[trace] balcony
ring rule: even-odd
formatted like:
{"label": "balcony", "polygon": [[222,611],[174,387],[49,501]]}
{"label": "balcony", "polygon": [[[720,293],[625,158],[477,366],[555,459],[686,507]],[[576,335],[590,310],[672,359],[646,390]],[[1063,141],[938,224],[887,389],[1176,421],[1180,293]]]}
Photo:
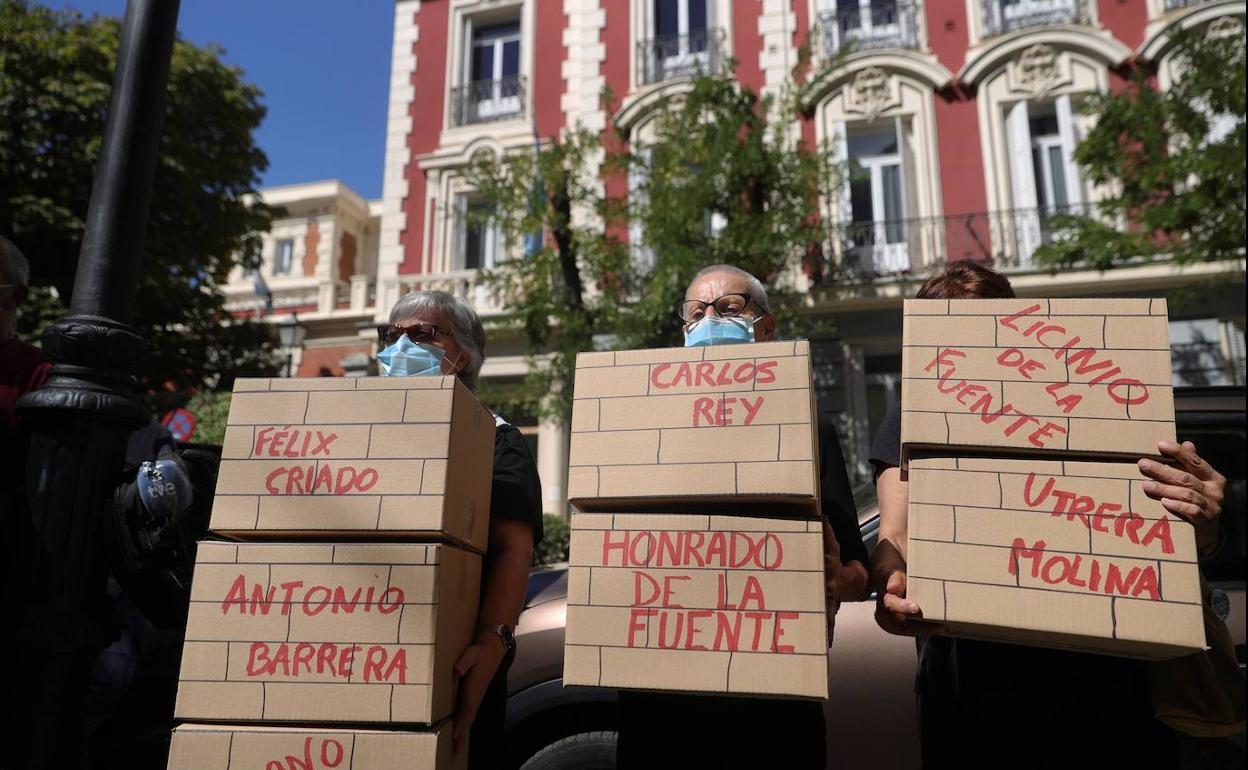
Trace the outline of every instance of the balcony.
{"label": "balcony", "polygon": [[451,92],[451,125],[455,127],[523,117],[525,112],[525,78],[521,76],[512,76],[499,79],[477,81],[453,88]]}
{"label": "balcony", "polygon": [[1087,6],[1088,0],[983,0],[985,35],[992,36],[1028,28],[1059,24],[1075,24],[1088,23],[1090,19]]}
{"label": "balcony", "polygon": [[844,49],[848,48],[855,51],[888,48],[918,49],[919,42],[917,9],[913,3],[876,0],[868,7],[845,7],[823,12],[820,16],[825,58],[831,59]]}
{"label": "balcony", "polygon": [[1165,0],[1164,5],[1164,10],[1168,12],[1179,9],[1192,7],[1210,2],[1212,0]]}
{"label": "balcony", "polygon": [[504,306],[485,283],[480,270],[468,269],[435,274],[402,275],[385,279],[380,295],[388,304],[378,310],[386,314],[397,299],[413,291],[442,291],[464,300],[473,306],[482,317],[501,315]]}
{"label": "balcony", "polygon": [[694,30],[686,35],[672,35],[653,38],[637,44],[638,78],[639,84],[644,85],[680,78],[690,78],[699,75],[719,75],[725,70],[724,34],[721,28]]}
{"label": "balcony", "polygon": [[1020,209],[912,219],[854,223],[833,226],[830,233],[825,274],[863,280],[886,276],[923,273],[932,265],[961,259],[990,260],[996,267],[1026,269],[1034,267],[1034,251],[1055,238],[1050,222],[1058,214],[1089,214],[1094,209],[1087,205],[1061,209]]}

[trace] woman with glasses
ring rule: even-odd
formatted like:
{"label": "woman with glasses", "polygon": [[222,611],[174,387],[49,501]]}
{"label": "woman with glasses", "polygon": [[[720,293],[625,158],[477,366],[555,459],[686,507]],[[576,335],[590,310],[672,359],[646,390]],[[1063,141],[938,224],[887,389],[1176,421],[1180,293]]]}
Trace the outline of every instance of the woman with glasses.
{"label": "woman with glasses", "polygon": [[[469,768],[496,768],[504,766],[503,742],[506,702],[506,674],[516,652],[513,631],[523,607],[533,548],[542,538],[541,488],[535,461],[519,430],[496,415],[495,452],[491,496],[489,538],[482,571],[482,588],[475,641],[454,664],[460,682],[453,732],[457,754],[469,739]],[[455,376],[474,392],[485,356],[485,333],[476,311],[466,302],[440,291],[417,291],[400,298],[390,313],[390,323],[377,329],[382,350],[377,357],[382,373],[389,376]]]}

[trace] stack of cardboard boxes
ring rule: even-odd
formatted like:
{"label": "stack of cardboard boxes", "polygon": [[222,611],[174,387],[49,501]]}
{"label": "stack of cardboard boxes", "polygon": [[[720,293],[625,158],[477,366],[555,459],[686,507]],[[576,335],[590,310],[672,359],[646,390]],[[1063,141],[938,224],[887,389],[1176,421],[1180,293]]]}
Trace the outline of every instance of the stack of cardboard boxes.
{"label": "stack of cardboard boxes", "polygon": [[582,353],[577,359],[569,469],[569,498],[578,511],[572,516],[564,684],[719,693],[743,693],[823,698],[827,696],[827,647],[817,424],[808,343],[791,341],[713,347]]}
{"label": "stack of cardboard boxes", "polygon": [[1157,455],[1157,442],[1175,438],[1166,302],[1160,299],[1012,299],[1008,300],[910,300],[905,304],[902,437],[904,474],[909,480],[908,595],[920,605],[925,620],[941,622],[955,635],[1148,658],[1175,657],[1205,647],[1194,528],[1145,495],[1137,458]]}
{"label": "stack of cardboard boxes", "polygon": [[450,720],[455,698],[454,661],[473,639],[479,596],[481,555],[486,546],[495,420],[454,377],[335,379],[243,379],[235,385],[210,527],[226,540],[203,541],[198,549],[175,716],[188,722],[174,731],[170,770],[230,770],[258,767],[334,767],[369,770],[399,766],[435,769],[463,766],[466,754],[451,758]]}

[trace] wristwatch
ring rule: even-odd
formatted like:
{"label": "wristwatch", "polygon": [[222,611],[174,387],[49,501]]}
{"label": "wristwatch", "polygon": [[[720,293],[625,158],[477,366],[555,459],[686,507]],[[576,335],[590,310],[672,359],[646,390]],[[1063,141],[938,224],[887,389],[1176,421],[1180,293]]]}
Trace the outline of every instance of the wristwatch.
{"label": "wristwatch", "polygon": [[508,653],[513,653],[516,648],[516,643],[512,627],[505,624],[500,624],[489,630],[496,634],[502,641]]}

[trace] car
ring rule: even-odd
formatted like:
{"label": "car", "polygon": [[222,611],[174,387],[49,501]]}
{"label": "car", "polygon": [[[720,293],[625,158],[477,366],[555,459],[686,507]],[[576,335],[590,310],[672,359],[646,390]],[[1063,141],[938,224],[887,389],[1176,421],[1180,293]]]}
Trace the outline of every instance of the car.
{"label": "car", "polygon": [[[506,738],[510,770],[613,770],[618,718],[616,690],[562,685],[564,627],[566,620],[567,564],[536,569],[531,575],[525,609],[516,630],[518,653],[510,672]],[[916,648],[914,639],[887,634],[876,625],[874,600],[843,604],[837,616],[834,641],[829,653],[829,698],[825,704],[829,757],[835,757],[838,765],[904,768],[919,766],[919,746],[914,688]],[[1245,667],[1245,388],[1208,387],[1175,389],[1176,420],[1179,438],[1195,442],[1203,458],[1229,478],[1222,518],[1223,546],[1201,566],[1214,591],[1213,606],[1230,628],[1241,670]],[[860,529],[869,554],[878,541],[879,519],[873,484],[855,489]],[[889,741],[879,741],[881,724],[890,726]]]}

